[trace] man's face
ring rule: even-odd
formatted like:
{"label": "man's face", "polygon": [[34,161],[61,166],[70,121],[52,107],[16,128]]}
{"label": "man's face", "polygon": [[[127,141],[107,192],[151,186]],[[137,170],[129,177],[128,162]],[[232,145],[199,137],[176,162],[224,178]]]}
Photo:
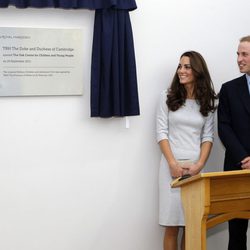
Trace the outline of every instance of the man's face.
{"label": "man's face", "polygon": [[249,75],[250,75],[250,42],[248,42],[244,41],[246,42],[241,42],[238,47],[237,56],[238,54],[237,60],[237,64],[238,62],[239,69],[241,73],[245,73]]}

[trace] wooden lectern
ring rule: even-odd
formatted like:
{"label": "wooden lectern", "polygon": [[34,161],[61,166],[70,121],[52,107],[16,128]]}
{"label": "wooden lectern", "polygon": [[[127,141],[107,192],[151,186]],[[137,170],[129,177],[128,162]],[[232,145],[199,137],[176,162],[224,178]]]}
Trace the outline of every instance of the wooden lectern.
{"label": "wooden lectern", "polygon": [[177,182],[172,182],[172,187],[181,187],[181,194],[184,211],[186,228],[185,230],[186,250],[206,250],[206,230],[218,224],[234,218],[241,218],[250,219],[250,170],[240,170],[238,171],[216,172],[202,173]]}

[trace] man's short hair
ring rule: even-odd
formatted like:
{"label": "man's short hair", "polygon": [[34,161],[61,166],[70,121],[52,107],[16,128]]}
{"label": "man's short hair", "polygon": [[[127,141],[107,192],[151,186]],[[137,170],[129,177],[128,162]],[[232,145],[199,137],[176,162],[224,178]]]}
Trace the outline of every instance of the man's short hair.
{"label": "man's short hair", "polygon": [[246,36],[245,36],[240,39],[240,42],[250,42],[250,35]]}

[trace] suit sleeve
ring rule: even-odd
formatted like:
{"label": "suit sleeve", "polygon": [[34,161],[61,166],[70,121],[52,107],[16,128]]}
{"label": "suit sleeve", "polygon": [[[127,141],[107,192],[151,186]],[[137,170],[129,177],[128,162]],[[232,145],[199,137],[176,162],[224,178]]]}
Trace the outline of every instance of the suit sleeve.
{"label": "suit sleeve", "polygon": [[218,133],[219,137],[231,159],[236,163],[234,164],[239,164],[244,158],[248,156],[247,152],[246,151],[238,139],[237,136],[234,131],[232,125],[232,116],[230,108],[230,104],[229,101],[232,97],[230,98],[226,87],[223,84],[219,95],[218,116]]}

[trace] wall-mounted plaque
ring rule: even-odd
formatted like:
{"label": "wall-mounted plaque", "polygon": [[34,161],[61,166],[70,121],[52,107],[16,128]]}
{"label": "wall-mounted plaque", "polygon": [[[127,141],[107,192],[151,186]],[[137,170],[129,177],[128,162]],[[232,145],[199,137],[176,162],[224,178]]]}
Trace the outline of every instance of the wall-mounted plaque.
{"label": "wall-mounted plaque", "polygon": [[1,57],[0,62],[0,96],[18,96],[41,95],[81,95],[83,90],[83,30],[70,28],[64,29],[38,28],[24,28],[0,27],[0,53]]}

